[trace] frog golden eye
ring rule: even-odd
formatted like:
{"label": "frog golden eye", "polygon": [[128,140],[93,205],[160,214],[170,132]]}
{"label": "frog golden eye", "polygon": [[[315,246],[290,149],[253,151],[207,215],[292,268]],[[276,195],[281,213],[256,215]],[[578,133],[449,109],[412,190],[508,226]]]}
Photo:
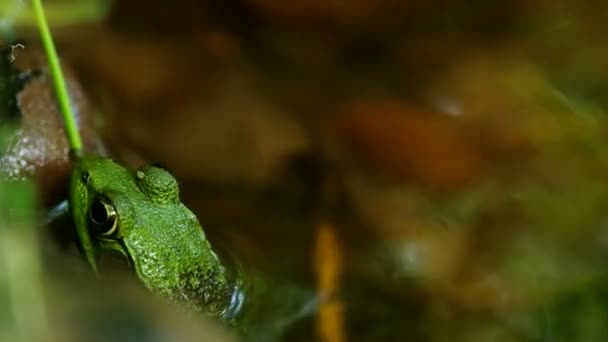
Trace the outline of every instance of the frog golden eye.
{"label": "frog golden eye", "polygon": [[100,197],[95,200],[92,205],[89,213],[89,217],[91,225],[90,231],[96,235],[109,236],[115,233],[117,229],[117,213],[115,208],[107,199]]}

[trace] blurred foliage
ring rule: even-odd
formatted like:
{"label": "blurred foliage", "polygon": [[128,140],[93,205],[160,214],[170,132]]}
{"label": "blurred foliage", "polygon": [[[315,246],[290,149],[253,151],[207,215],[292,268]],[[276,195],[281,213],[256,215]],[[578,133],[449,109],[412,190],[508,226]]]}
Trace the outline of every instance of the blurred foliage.
{"label": "blurred foliage", "polygon": [[[34,208],[33,185],[29,182],[7,182],[0,180],[0,246],[2,265],[0,275],[0,317],[2,317],[0,327],[0,338],[4,340],[22,341],[41,340],[49,333],[41,285],[40,265],[38,260],[39,250],[35,232],[33,228]],[[8,131],[7,127],[2,127],[0,134],[0,140],[4,140]]]}
{"label": "blurred foliage", "polygon": [[[111,0],[80,0],[78,1],[54,0],[52,1],[44,1],[45,11],[50,24],[54,27],[59,27],[69,25],[75,25],[85,23],[89,23],[101,20],[106,16],[111,7]],[[36,22],[29,0],[5,0],[0,5],[0,32],[5,32],[16,29],[26,27],[35,27]]]}

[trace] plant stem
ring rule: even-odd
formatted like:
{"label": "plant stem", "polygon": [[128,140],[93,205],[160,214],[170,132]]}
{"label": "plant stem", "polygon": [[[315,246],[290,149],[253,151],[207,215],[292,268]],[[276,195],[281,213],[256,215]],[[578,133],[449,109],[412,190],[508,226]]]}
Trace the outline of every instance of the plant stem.
{"label": "plant stem", "polygon": [[47,21],[45,15],[41,0],[34,0],[32,1],[42,41],[48,61],[50,71],[53,81],[57,97],[60,110],[63,116],[66,132],[72,155],[76,157],[80,156],[82,152],[82,143],[76,122],[75,116],[72,111],[65,81],[61,68],[59,60]]}

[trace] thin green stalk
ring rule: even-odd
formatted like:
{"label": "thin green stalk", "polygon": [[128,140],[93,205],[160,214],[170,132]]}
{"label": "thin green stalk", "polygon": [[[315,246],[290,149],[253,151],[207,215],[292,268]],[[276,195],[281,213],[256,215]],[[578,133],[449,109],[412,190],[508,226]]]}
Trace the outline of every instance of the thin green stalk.
{"label": "thin green stalk", "polygon": [[42,41],[47,57],[51,75],[53,80],[58,102],[64,121],[66,133],[71,150],[73,156],[80,156],[82,152],[82,143],[74,115],[72,111],[65,81],[61,68],[59,60],[47,21],[45,15],[41,0],[32,0],[37,22],[39,28]]}

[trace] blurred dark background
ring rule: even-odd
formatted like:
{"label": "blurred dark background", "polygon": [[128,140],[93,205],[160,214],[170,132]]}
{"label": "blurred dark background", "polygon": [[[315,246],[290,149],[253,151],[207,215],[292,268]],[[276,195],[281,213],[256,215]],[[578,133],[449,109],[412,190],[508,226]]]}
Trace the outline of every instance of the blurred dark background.
{"label": "blurred dark background", "polygon": [[[70,64],[103,119],[102,134],[110,155],[132,166],[151,161],[168,167],[180,180],[183,201],[197,213],[210,239],[248,265],[312,288],[318,276],[313,259],[319,225],[327,221],[338,238],[342,258],[339,294],[344,307],[345,335],[352,340],[481,341],[601,341],[608,337],[604,288],[607,248],[606,124],[608,48],[605,43],[607,5],[601,2],[547,1],[448,1],[344,0],[147,1],[114,1],[106,14],[91,22],[58,23],[54,31],[63,60]],[[22,35],[36,39],[36,32],[22,27]]]}

